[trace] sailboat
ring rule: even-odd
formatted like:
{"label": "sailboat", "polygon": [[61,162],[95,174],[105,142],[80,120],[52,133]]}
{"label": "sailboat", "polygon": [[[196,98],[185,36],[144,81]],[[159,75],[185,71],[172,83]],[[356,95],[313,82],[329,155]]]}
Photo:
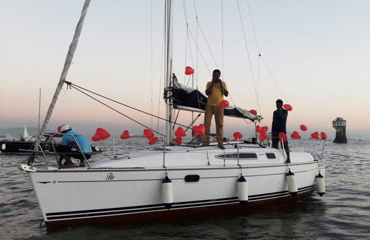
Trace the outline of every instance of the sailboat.
{"label": "sailboat", "polygon": [[0,140],[0,151],[4,154],[25,154],[25,152],[22,152],[21,149],[25,149],[30,150],[34,144],[35,142],[35,137],[33,136],[29,136],[29,134],[25,123],[23,131],[23,135],[19,134],[20,136],[18,140],[12,139],[8,139]]}
{"label": "sailboat", "polygon": [[[19,165],[19,169],[28,174],[38,201],[47,228],[51,229],[90,224],[134,223],[167,221],[188,219],[217,214],[239,214],[268,207],[277,207],[286,206],[309,197],[316,190],[321,195],[325,193],[325,165],[323,160],[317,159],[308,152],[291,152],[291,164],[285,163],[286,157],[282,151],[259,144],[255,141],[236,140],[225,144],[225,150],[219,149],[216,144],[205,147],[200,146],[194,138],[190,143],[180,145],[174,144],[172,113],[173,108],[203,112],[206,96],[197,90],[183,86],[176,79],[172,71],[173,0],[166,0],[165,26],[166,32],[166,76],[165,80],[167,105],[166,116],[166,133],[163,146],[159,146],[146,150],[119,156],[102,158],[93,162],[86,161],[86,167],[64,169],[47,162],[47,166],[32,166],[33,158],[29,159],[28,163]],[[46,128],[59,94],[64,84],[76,48],[90,0],[86,0],[67,57],[54,97],[40,132],[40,136]],[[225,116],[244,118],[256,122],[260,117],[248,111],[235,107],[225,109]],[[35,151],[41,151],[36,144]]]}

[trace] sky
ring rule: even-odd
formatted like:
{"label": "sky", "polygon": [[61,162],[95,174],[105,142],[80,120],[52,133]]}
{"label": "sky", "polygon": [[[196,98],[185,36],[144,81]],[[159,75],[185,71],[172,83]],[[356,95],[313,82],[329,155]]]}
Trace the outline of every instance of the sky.
{"label": "sky", "polygon": [[[298,0],[248,0],[239,0],[240,11],[244,27],[245,41],[239,12],[237,0],[224,1],[220,0],[175,0],[174,11],[174,62],[173,71],[181,82],[188,81],[184,74],[185,65],[195,68],[194,83],[203,92],[207,82],[211,80],[209,70],[220,68],[231,95],[227,100],[244,109],[255,109],[265,118],[260,125],[270,127],[276,99],[280,98],[294,107],[288,118],[288,132],[298,130],[301,123],[309,127],[307,134],[316,131],[326,131],[333,139],[335,132],[330,123],[338,116],[347,120],[348,137],[370,139],[370,30],[370,0],[314,0],[308,1]],[[67,80],[137,108],[163,116],[165,107],[162,97],[163,82],[162,71],[163,20],[164,0],[140,0],[132,1],[110,0],[92,0]],[[18,127],[24,125],[37,126],[39,89],[42,89],[41,117],[44,118],[60,77],[65,59],[84,1],[80,0],[0,0],[0,128]],[[64,89],[60,95],[48,128],[53,129],[67,122],[77,131],[91,135],[99,127],[105,128],[113,135],[119,135],[124,130],[139,134],[143,131],[142,127],[76,91]],[[225,135],[230,135],[235,131],[240,131],[247,136],[252,134],[253,125],[241,119],[225,118]],[[112,104],[118,110],[147,125],[156,128],[157,120],[123,107]],[[190,113],[180,112],[179,122],[188,125],[191,120]],[[187,37],[185,11],[190,29],[188,44]],[[160,130],[163,133],[163,122],[159,122]],[[200,27],[196,28],[196,12]],[[266,65],[258,58],[260,52]],[[252,13],[253,25],[248,10]],[[202,116],[196,123],[202,123]]]}

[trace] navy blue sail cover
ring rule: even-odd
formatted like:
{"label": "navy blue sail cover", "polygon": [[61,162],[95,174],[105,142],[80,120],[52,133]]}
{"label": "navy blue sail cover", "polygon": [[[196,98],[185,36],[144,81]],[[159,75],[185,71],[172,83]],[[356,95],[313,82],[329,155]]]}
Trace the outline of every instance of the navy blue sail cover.
{"label": "navy blue sail cover", "polygon": [[[207,101],[207,96],[203,93],[193,88],[187,87],[179,82],[174,74],[173,79],[173,85],[171,89],[172,95],[171,97],[173,101],[173,108],[181,110],[199,112],[204,112]],[[229,106],[224,109],[224,115],[228,117],[234,117],[248,119],[252,121],[260,121],[261,117],[241,108],[232,106]]]}

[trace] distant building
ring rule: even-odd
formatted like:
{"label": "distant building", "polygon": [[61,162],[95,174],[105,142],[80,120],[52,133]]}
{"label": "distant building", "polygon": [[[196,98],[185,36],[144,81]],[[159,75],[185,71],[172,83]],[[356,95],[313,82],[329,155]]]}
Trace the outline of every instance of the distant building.
{"label": "distant building", "polygon": [[336,143],[347,143],[346,130],[346,120],[345,120],[341,117],[337,117],[336,119],[332,121],[332,125],[335,130],[336,128],[336,136],[333,142]]}

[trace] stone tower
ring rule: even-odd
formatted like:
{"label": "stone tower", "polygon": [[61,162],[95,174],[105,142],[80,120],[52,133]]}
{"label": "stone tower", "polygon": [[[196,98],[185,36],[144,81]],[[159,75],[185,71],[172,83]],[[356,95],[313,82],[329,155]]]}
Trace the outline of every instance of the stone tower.
{"label": "stone tower", "polygon": [[347,143],[346,130],[346,119],[345,121],[342,117],[338,117],[332,122],[333,128],[337,129],[336,130],[336,136],[333,142],[336,143]]}

